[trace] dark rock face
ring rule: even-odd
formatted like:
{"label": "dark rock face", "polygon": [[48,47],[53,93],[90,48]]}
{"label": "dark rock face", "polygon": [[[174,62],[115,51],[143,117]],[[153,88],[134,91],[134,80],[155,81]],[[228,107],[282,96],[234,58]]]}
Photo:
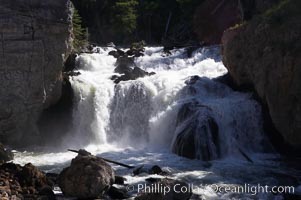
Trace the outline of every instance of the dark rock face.
{"label": "dark rock face", "polygon": [[13,159],[13,153],[8,150],[4,148],[4,147],[0,142],[0,164],[3,163],[4,163]]}
{"label": "dark rock face", "polygon": [[[138,194],[138,196],[134,199],[137,200],[155,200],[153,199],[160,200],[189,200],[192,194],[192,191],[190,191],[187,183],[181,181],[165,178],[166,179],[159,180],[155,180],[155,182],[152,182],[153,187],[155,187],[154,184],[156,184],[158,189],[158,190],[148,193],[144,193]],[[159,189],[164,187],[170,189],[170,191],[165,194],[161,191]],[[185,188],[189,190],[185,191]],[[184,188],[182,191],[180,189]]]}
{"label": "dark rock face", "polygon": [[299,67],[301,64],[301,23],[300,25],[301,15],[300,13],[301,5],[300,1],[290,0],[280,4],[263,15],[252,20],[249,23],[235,29],[231,29],[225,32],[223,38],[223,61],[235,83],[239,86],[246,86],[254,89],[267,107],[274,126],[281,134],[286,142],[295,147],[300,147],[301,143],[301,82],[301,68]]}
{"label": "dark rock face", "polygon": [[1,13],[0,26],[0,35],[1,39],[0,48],[0,80],[1,84],[0,93],[0,139],[3,143],[16,144],[20,144],[20,140],[24,144],[35,141],[39,134],[36,124],[38,118],[43,109],[55,103],[61,97],[62,73],[64,58],[69,53],[70,19],[71,14],[69,0],[63,0],[28,1],[24,0],[1,0],[0,9]]}
{"label": "dark rock face", "polygon": [[72,160],[71,165],[63,170],[59,176],[59,185],[64,194],[64,195],[74,197],[86,199],[89,198],[97,198],[105,193],[111,186],[115,182],[114,177],[114,172],[110,165],[101,159],[91,155],[84,155],[80,154]]}
{"label": "dark rock face", "polygon": [[76,60],[77,54],[73,53],[71,53],[67,58],[64,64],[64,70],[62,71],[66,72],[70,72],[75,70],[76,66]]}
{"label": "dark rock face", "polygon": [[49,199],[53,199],[54,195],[51,186],[49,186],[47,178],[44,173],[29,163],[22,167],[19,165],[11,163],[6,163],[1,165],[0,166],[0,195],[1,199],[6,196],[8,200],[9,199],[17,198],[20,199],[37,199],[42,198]]}
{"label": "dark rock face", "polygon": [[217,159],[220,155],[219,145],[218,138],[218,126],[215,121],[210,114],[210,108],[202,105],[196,102],[191,102],[183,105],[180,109],[178,113],[177,120],[177,128],[175,133],[177,136],[173,144],[172,151],[177,154],[181,156],[193,159],[200,159],[205,161]]}
{"label": "dark rock face", "polygon": [[39,145],[44,145],[48,144],[49,145],[53,144],[54,147],[57,148],[57,146],[61,141],[62,136],[70,131],[72,127],[72,120],[73,120],[72,116],[73,112],[74,94],[71,84],[68,77],[64,77],[62,85],[62,93],[61,97],[58,102],[54,104],[43,110],[37,122],[39,132],[45,134],[39,141]]}
{"label": "dark rock face", "polygon": [[113,186],[108,190],[107,195],[112,199],[127,199],[131,197],[127,194],[127,190],[125,189],[123,189],[117,188]]}

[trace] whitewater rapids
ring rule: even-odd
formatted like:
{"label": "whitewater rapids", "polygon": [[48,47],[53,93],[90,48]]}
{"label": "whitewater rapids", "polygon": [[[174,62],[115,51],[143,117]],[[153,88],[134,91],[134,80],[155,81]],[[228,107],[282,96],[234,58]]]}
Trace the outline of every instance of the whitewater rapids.
{"label": "whitewater rapids", "polygon": [[[291,176],[300,176],[299,172],[282,166],[276,169],[274,167],[279,156],[266,151],[272,149],[265,138],[262,126],[261,109],[259,104],[253,99],[251,94],[235,92],[227,86],[214,79],[228,73],[221,61],[219,47],[201,48],[195,51],[189,59],[184,49],[174,50],[170,56],[163,56],[163,47],[146,47],[145,56],[137,58],[136,62],[139,67],[149,72],[155,72],[155,75],[121,83],[116,86],[110,78],[114,73],[116,59],[108,54],[111,48],[97,48],[98,53],[88,54],[81,54],[77,59],[77,65],[81,75],[69,78],[75,95],[75,103],[73,113],[73,128],[62,140],[61,146],[68,148],[84,148],[94,154],[135,166],[146,165],[159,165],[172,174],[171,178],[176,178],[197,185],[202,185],[202,189],[195,192],[196,197],[206,199],[255,198],[252,194],[220,193],[213,191],[210,185],[214,184],[231,186],[258,183],[271,185],[285,184],[271,173],[285,174],[290,170]],[[181,106],[192,100],[197,100],[211,109],[213,117],[218,124],[220,135],[219,141],[222,154],[221,159],[208,162],[187,159],[171,153],[171,147],[175,139],[177,131],[180,127],[176,126],[177,115]],[[22,164],[30,162],[48,172],[58,172],[68,165],[75,154],[70,152],[53,153],[49,152],[15,152],[16,156],[14,162]],[[134,185],[142,182],[149,175],[132,177],[129,170],[114,165],[115,173],[125,176],[128,184]],[[185,91],[186,82],[190,77],[195,75],[202,77],[196,86],[196,95],[192,96]],[[239,153],[238,148],[247,152],[254,162],[253,164],[248,163],[243,156]],[[272,198],[271,194],[258,194],[256,198]]]}

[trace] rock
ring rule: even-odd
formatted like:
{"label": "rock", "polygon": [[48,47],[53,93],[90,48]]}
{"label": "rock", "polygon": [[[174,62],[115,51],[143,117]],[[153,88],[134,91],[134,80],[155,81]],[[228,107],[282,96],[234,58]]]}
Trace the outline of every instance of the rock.
{"label": "rock", "polygon": [[121,176],[115,176],[115,183],[113,184],[123,185],[124,183],[127,179]]}
{"label": "rock", "polygon": [[220,157],[220,152],[218,139],[219,135],[218,126],[215,121],[211,114],[211,110],[207,107],[200,104],[196,102],[190,102],[183,105],[180,109],[178,113],[177,120],[177,127],[175,133],[176,137],[172,146],[172,151],[177,154],[181,156],[193,159],[200,159],[204,161],[212,160],[216,159]]}
{"label": "rock", "polygon": [[4,147],[0,142],[0,164],[3,163],[4,163],[8,161],[13,160],[13,153],[8,150],[4,148]]}
{"label": "rock", "polygon": [[116,68],[114,70],[115,73],[126,74],[131,72],[136,65],[134,62],[134,59],[131,57],[122,56],[117,59],[116,64],[115,62]]}
{"label": "rock", "polygon": [[[151,192],[139,193],[135,200],[155,200],[153,199],[160,200],[187,200],[191,198],[192,192],[187,183],[180,181],[166,178],[153,183],[152,183],[151,187],[155,190]],[[164,193],[161,189],[162,188],[168,188],[171,190],[165,194]],[[155,189],[155,185],[156,183],[157,189]]]}
{"label": "rock", "polygon": [[148,166],[143,165],[139,167],[137,167],[137,168],[133,170],[133,174],[134,176],[145,173],[148,174],[153,174],[164,175],[168,175],[169,173],[165,171],[162,170],[158,165]]}
{"label": "rock", "polygon": [[46,174],[48,185],[52,186],[52,187],[57,184],[57,181],[59,174],[53,173],[46,173]]}
{"label": "rock", "polygon": [[0,140],[5,144],[21,145],[32,144],[36,144],[37,140],[40,136],[36,123],[43,109],[57,102],[61,95],[63,62],[70,50],[70,18],[71,14],[70,3],[68,0],[46,0],[42,1],[2,0],[0,6],[0,10],[2,14],[0,21],[1,39],[0,47],[1,51],[0,56],[0,80],[1,84],[0,91]]}
{"label": "rock", "polygon": [[62,71],[67,72],[71,72],[75,70],[76,68],[76,60],[77,54],[75,53],[71,53],[67,58],[64,64],[64,70]]}
{"label": "rock", "polygon": [[82,74],[78,71],[70,71],[68,72],[64,72],[64,75],[65,77],[72,76],[70,77],[74,76],[78,76]]}
{"label": "rock", "polygon": [[[7,195],[9,199],[37,199],[43,196],[49,199],[54,196],[51,186],[49,186],[45,174],[31,164],[30,163],[22,167],[19,165],[12,163],[6,163],[1,165],[0,166],[0,196]],[[48,191],[47,194],[45,193],[46,187]]]}
{"label": "rock", "polygon": [[114,71],[115,73],[119,73],[123,75],[119,76],[115,75],[110,78],[117,84],[121,81],[135,80],[136,79],[142,77],[153,75],[156,73],[154,72],[147,72],[136,66],[133,57],[129,57],[124,56],[117,58],[116,65],[117,66]]}
{"label": "rock", "polygon": [[[123,51],[119,49],[116,49],[116,51],[110,51],[109,54],[118,59],[117,60],[115,64],[117,66],[114,70],[115,73],[123,74],[121,76],[115,75],[114,75],[110,78],[117,84],[121,81],[135,80],[135,79],[146,76],[154,75],[156,73],[154,72],[147,72],[136,66],[135,62],[134,61],[134,57],[136,57],[143,56],[144,48],[140,46],[136,47],[131,47],[131,49],[126,52]],[[142,45],[139,43],[137,43],[137,45]]]}
{"label": "rock", "polygon": [[128,190],[124,189],[117,188],[113,186],[108,190],[107,195],[112,199],[128,199],[130,197],[127,193],[127,191]]}
{"label": "rock", "polygon": [[17,175],[19,177],[19,181],[21,185],[26,186],[32,186],[35,188],[41,188],[47,185],[47,180],[46,175],[37,168],[30,163],[27,163]]}
{"label": "rock", "polygon": [[62,94],[58,102],[43,110],[39,117],[37,124],[39,132],[43,133],[43,137],[39,139],[39,146],[55,146],[61,142],[63,136],[64,137],[66,133],[70,132],[73,125],[73,115],[75,98],[74,97],[74,92],[69,78],[66,74],[66,72],[63,72]]}
{"label": "rock", "polygon": [[276,129],[275,131],[270,131],[271,138],[277,138],[277,130],[283,138],[277,139],[279,143],[284,141],[292,146],[282,150],[285,151],[292,148],[300,148],[301,144],[301,67],[301,56],[300,52],[301,44],[300,38],[301,32],[301,15],[299,11],[301,7],[300,1],[294,0],[290,0],[281,3],[273,9],[243,25],[226,31],[223,36],[223,62],[228,70],[236,85],[255,90],[263,103],[267,108],[273,125]]}
{"label": "rock", "polygon": [[60,187],[64,195],[72,197],[83,198],[97,198],[104,194],[111,186],[115,182],[114,177],[114,172],[110,165],[101,159],[91,155],[87,154],[80,154],[75,158],[73,159],[70,166],[66,168],[60,173],[58,181]]}
{"label": "rock", "polygon": [[49,200],[55,200],[56,198],[54,193],[51,187],[47,186],[44,187],[39,190],[39,195],[43,197],[42,198]]}
{"label": "rock", "polygon": [[113,56],[115,58],[119,58],[124,56],[125,54],[125,52],[119,49],[118,49],[111,51],[107,54]]}

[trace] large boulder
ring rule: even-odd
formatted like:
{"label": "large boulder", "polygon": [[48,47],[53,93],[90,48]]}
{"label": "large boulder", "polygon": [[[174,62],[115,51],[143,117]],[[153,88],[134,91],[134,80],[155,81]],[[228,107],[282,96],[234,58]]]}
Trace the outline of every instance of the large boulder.
{"label": "large boulder", "polygon": [[283,2],[269,10],[264,14],[255,18],[249,22],[240,26],[226,31],[223,37],[223,61],[235,83],[240,87],[254,88],[257,93],[267,108],[273,124],[276,129],[282,136],[287,143],[295,147],[301,147],[301,67],[301,15],[300,11],[301,7],[301,2],[297,0],[289,0]]}
{"label": "large boulder", "polygon": [[0,35],[1,39],[0,48],[0,80],[1,84],[0,91],[0,141],[6,144],[17,144],[21,145],[37,142],[33,139],[40,136],[36,123],[42,110],[57,102],[61,95],[63,62],[70,49],[69,43],[71,27],[70,26],[71,15],[70,2],[67,0],[49,0],[37,1],[15,0],[1,0],[0,7],[1,16],[0,23]]}
{"label": "large boulder", "polygon": [[114,172],[110,165],[108,165],[105,161],[90,154],[80,154],[75,158],[73,159],[70,166],[66,168],[60,173],[58,181],[60,187],[64,195],[72,197],[83,198],[83,199],[92,198],[97,198],[103,195],[111,186],[115,182],[114,177]]}
{"label": "large boulder", "polygon": [[211,114],[210,108],[206,106],[202,105],[197,102],[190,102],[183,105],[180,109],[178,113],[177,120],[177,128],[175,132],[176,137],[172,147],[172,151],[178,155],[192,159],[200,159],[205,161],[212,160],[219,158],[220,154],[218,134],[218,126],[215,121]]}

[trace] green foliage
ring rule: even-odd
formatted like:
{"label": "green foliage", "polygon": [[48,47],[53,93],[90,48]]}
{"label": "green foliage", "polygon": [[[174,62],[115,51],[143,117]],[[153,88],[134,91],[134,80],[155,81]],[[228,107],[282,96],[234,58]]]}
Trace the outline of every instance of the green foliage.
{"label": "green foliage", "polygon": [[117,0],[113,8],[114,12],[114,17],[113,21],[115,26],[115,29],[118,30],[123,33],[128,34],[132,33],[136,28],[137,24],[137,11],[136,6],[138,5],[138,1],[136,0]]}
{"label": "green foliage", "polygon": [[82,20],[77,10],[77,9],[74,8],[73,17],[72,15],[73,40],[73,47],[75,51],[79,51],[82,48],[87,44],[87,40],[86,31],[82,26]]}
{"label": "green foliage", "polygon": [[139,42],[136,42],[132,43],[130,49],[133,50],[144,51],[144,49],[146,45],[145,41],[143,40]]}

